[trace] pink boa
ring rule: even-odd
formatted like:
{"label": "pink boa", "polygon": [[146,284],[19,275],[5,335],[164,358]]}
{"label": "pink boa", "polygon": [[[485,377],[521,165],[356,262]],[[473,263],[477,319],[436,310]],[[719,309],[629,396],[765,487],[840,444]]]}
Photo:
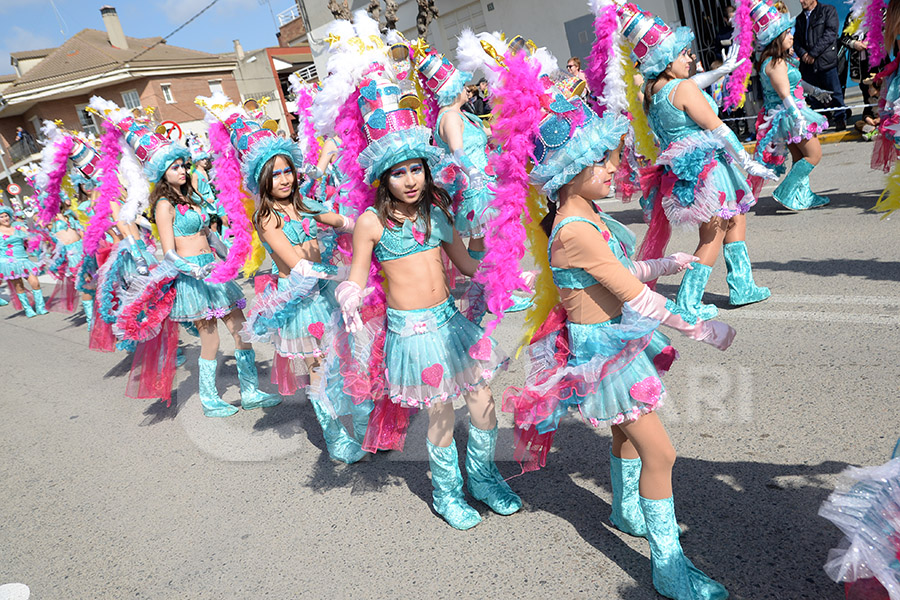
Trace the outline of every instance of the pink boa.
{"label": "pink boa", "polygon": [[549,102],[543,83],[539,79],[539,65],[526,60],[524,53],[506,57],[507,69],[500,72],[500,79],[492,95],[495,100],[496,121],[492,128],[494,136],[505,152],[491,155],[489,164],[498,177],[490,207],[496,212],[486,228],[486,255],[474,279],[484,286],[488,309],[497,316],[486,325],[486,336],[491,334],[502,319],[503,311],[512,304],[511,290],[526,290],[521,274],[520,261],[524,255],[526,234],[521,215],[526,214],[526,202],[529,186],[527,167],[542,114],[542,102]]}
{"label": "pink boa", "polygon": [[374,204],[374,189],[365,183],[364,170],[360,165],[357,158],[368,145],[363,134],[364,122],[358,104],[359,92],[355,91],[345,102],[335,123],[335,132],[340,137],[342,144],[340,156],[340,170],[344,173],[349,190],[347,201],[353,217],[357,217],[368,207]]}
{"label": "pink boa", "polygon": [[423,112],[425,117],[426,125],[429,129],[434,130],[440,110],[440,108],[433,93],[423,85],[422,88],[423,90],[424,106]]}
{"label": "pink boa", "polygon": [[753,49],[753,34],[752,27],[753,23],[750,14],[750,0],[739,0],[737,6],[734,19],[736,33],[735,37],[739,45],[738,60],[745,59],[744,63],[739,66],[727,79],[725,85],[726,92],[723,104],[725,111],[731,111],[743,102],[746,91],[747,80],[752,70],[752,65],[750,59]]}
{"label": "pink boa", "polygon": [[67,161],[74,143],[73,137],[66,135],[62,135],[53,158],[54,169],[47,174],[48,180],[45,191],[47,195],[39,213],[38,220],[41,224],[48,225],[59,211],[61,184],[67,170]]}
{"label": "pink boa", "polygon": [[[662,205],[662,198],[671,192],[671,187],[674,183],[671,177],[667,177],[664,168],[660,165],[651,165],[640,170],[640,187],[645,195],[652,195],[652,211],[648,231],[637,253],[637,259],[642,261],[660,258],[664,255],[666,248],[671,236],[671,225]],[[649,288],[655,289],[655,280],[647,283]]]}
{"label": "pink boa", "polygon": [[880,65],[886,54],[883,25],[884,4],[882,0],[870,0],[865,10],[864,23],[868,43],[869,61],[869,65]]}
{"label": "pink boa", "polygon": [[211,283],[222,283],[235,279],[252,249],[251,225],[246,213],[242,198],[240,164],[226,128],[221,122],[215,122],[209,126],[209,135],[211,150],[215,157],[214,162],[216,182],[219,192],[218,197],[222,202],[229,220],[230,230],[234,237],[226,260],[216,266],[206,280]]}
{"label": "pink boa", "polygon": [[86,255],[93,255],[97,252],[100,242],[112,224],[110,217],[112,213],[111,203],[119,199],[121,193],[121,189],[117,171],[120,148],[119,143],[122,131],[112,123],[104,126],[104,132],[101,138],[101,160],[98,168],[102,171],[100,194],[93,206],[95,212],[86,228],[83,240],[83,250]]}
{"label": "pink boa", "polygon": [[[608,65],[613,55],[616,34],[618,27],[618,22],[616,14],[616,5],[614,4],[602,9],[594,22],[595,34],[595,40],[588,58],[589,68],[584,72],[589,88],[593,95],[599,98],[604,97]],[[597,105],[598,113],[602,116],[605,106]]]}
{"label": "pink boa", "polygon": [[311,113],[311,109],[313,98],[309,89],[302,89],[296,98],[297,104],[297,112],[296,114],[303,129],[303,135],[307,138],[308,147],[305,159],[306,163],[313,166],[317,165],[320,153],[320,146],[313,123],[313,118]]}

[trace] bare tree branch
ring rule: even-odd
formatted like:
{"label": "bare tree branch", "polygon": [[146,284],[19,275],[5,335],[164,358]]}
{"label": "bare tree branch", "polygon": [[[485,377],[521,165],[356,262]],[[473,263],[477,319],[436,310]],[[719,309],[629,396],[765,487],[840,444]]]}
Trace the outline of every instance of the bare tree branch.
{"label": "bare tree branch", "polygon": [[395,0],[385,0],[385,13],[386,29],[396,29],[398,4]]}
{"label": "bare tree branch", "polygon": [[340,3],[336,0],[329,0],[327,6],[327,7],[336,19],[351,20],[351,11],[348,5],[348,0],[343,0]]}
{"label": "bare tree branch", "polygon": [[435,6],[435,0],[417,0],[418,7],[417,22],[418,35],[422,38],[426,38],[431,21],[440,16]]}

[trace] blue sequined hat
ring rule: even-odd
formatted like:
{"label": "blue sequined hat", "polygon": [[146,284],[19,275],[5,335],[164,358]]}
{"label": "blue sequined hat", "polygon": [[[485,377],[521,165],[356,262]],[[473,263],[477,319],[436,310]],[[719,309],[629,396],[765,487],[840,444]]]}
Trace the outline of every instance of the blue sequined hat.
{"label": "blue sequined hat", "polygon": [[630,2],[616,8],[622,24],[622,33],[634,47],[630,57],[638,63],[641,74],[647,79],[658,77],[679,55],[684,49],[690,46],[694,38],[693,32],[688,27],[679,27],[674,31],[659,18]]}
{"label": "blue sequined hat", "polygon": [[602,118],[577,96],[568,96],[556,85],[547,88],[550,99],[546,113],[539,124],[539,134],[535,140],[534,163],[530,176],[532,183],[541,186],[543,191],[551,200],[555,200],[559,189],[570,181],[585,168],[604,160],[607,154],[619,145],[628,128],[628,120],[623,116],[607,110]]}
{"label": "blue sequined hat", "polygon": [[782,33],[790,29],[794,26],[795,19],[788,14],[781,13],[773,6],[762,0],[756,0],[750,10],[750,15],[753,21],[753,31],[756,37],[756,48],[761,51],[774,41]]}

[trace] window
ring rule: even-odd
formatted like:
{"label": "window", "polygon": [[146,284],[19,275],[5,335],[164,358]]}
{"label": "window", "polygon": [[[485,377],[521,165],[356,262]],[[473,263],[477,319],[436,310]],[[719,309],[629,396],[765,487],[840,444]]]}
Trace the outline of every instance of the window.
{"label": "window", "polygon": [[43,136],[42,131],[41,133],[42,121],[37,116],[33,116],[29,118],[31,124],[34,129],[35,133],[34,135],[35,139],[41,139]]}
{"label": "window", "polygon": [[209,80],[208,82],[211,94],[219,93],[224,94],[224,91],[221,78],[216,80]]}
{"label": "window", "polygon": [[141,102],[140,97],[135,90],[129,90],[121,94],[123,102],[124,107],[129,110],[132,110],[136,108],[141,108]]}
{"label": "window", "polygon": [[311,81],[317,79],[318,75],[314,64],[310,64],[303,67],[296,71],[297,76],[304,81]]}
{"label": "window", "polygon": [[161,84],[161,87],[165,102],[168,104],[175,103],[175,101],[171,91],[171,84]]}
{"label": "window", "polygon": [[99,128],[95,120],[93,115],[86,110],[88,104],[82,104],[75,107],[77,112],[81,129],[87,134],[99,135]]}

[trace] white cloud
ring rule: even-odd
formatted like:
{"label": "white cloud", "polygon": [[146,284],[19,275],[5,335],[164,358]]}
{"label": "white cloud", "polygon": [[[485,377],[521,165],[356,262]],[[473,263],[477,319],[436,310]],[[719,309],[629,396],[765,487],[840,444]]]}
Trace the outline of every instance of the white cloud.
{"label": "white cloud", "polygon": [[[14,52],[54,47],[60,44],[48,36],[36,34],[21,27],[16,25],[12,25],[7,33],[3,38],[2,46],[0,46],[0,73],[12,73],[14,70],[10,62],[10,52]],[[12,3],[10,0],[0,0],[4,3],[0,6],[5,6]]]}

